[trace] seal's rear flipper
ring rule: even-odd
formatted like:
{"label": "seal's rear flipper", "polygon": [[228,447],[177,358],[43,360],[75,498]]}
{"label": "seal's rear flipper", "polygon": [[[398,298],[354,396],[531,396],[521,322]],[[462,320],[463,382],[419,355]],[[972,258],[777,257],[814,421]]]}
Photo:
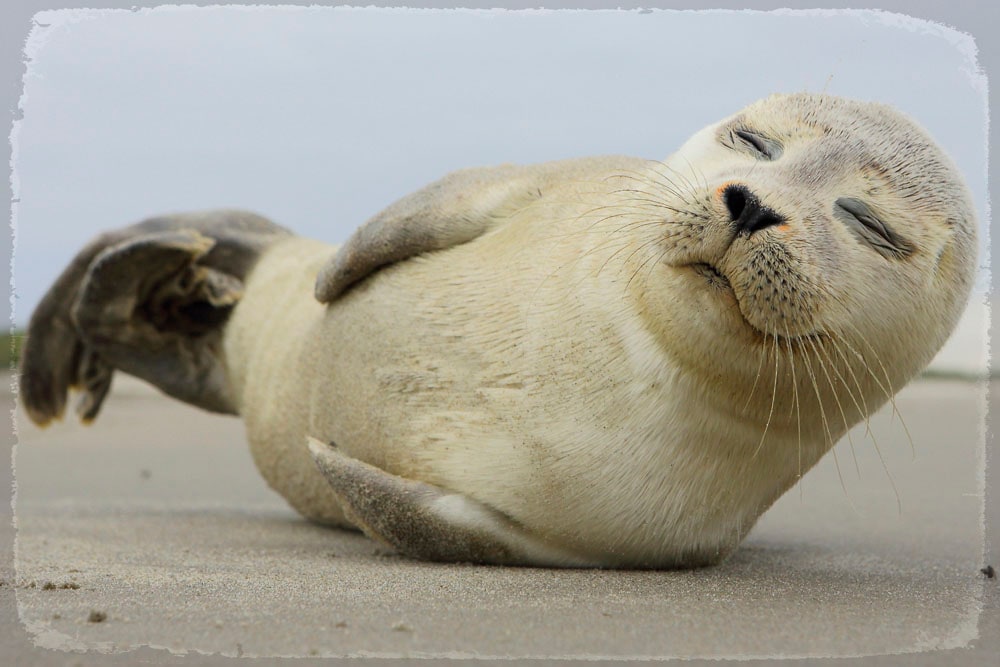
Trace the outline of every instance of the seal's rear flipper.
{"label": "seal's rear flipper", "polygon": [[80,252],[46,293],[30,320],[20,368],[19,394],[30,418],[41,425],[63,415],[69,387],[84,391],[76,411],[85,422],[95,418],[109,389],[115,368],[149,381],[168,394],[207,409],[220,412],[234,412],[219,355],[222,327],[242,293],[242,282],[264,248],[290,233],[260,216],[240,211],[212,211],[154,218],[98,237]]}
{"label": "seal's rear flipper", "polygon": [[594,567],[594,563],[550,545],[533,536],[509,517],[462,494],[454,493],[433,485],[405,479],[343,454],[336,448],[309,437],[309,448],[319,468],[333,488],[348,518],[372,538],[408,556],[435,561],[567,567]]}

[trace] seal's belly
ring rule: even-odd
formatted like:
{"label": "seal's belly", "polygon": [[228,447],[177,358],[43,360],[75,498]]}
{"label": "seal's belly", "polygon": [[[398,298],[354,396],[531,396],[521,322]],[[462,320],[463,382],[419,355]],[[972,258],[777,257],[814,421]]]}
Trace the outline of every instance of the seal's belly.
{"label": "seal's belly", "polygon": [[[347,454],[388,472],[460,493],[498,510],[523,526],[583,554],[597,544],[603,553],[628,554],[627,564],[662,561],[661,551],[689,534],[702,534],[712,546],[734,545],[762,508],[740,495],[761,497],[755,482],[774,484],[764,473],[724,468],[749,458],[731,455],[730,448],[757,446],[760,434],[728,418],[712,416],[695,383],[671,363],[634,314],[617,305],[622,299],[602,294],[575,295],[566,286],[579,284],[579,276],[558,274],[566,259],[557,255],[524,257],[525,231],[511,225],[474,242],[400,263],[371,277],[326,308],[312,298],[313,267],[334,249],[302,241],[289,242],[261,261],[227,332],[227,352],[240,368],[234,376],[255,461],[269,484],[307,518],[342,524],[343,514],[306,448],[306,435],[335,444]],[[752,463],[765,470],[782,448],[772,446]],[[687,480],[679,493],[676,479]],[[685,559],[699,563],[700,553]]]}
{"label": "seal's belly", "polygon": [[[230,377],[246,427],[254,462],[268,483],[304,516],[324,522],[341,523],[345,520],[325,479],[319,473],[306,447],[306,436],[335,443],[352,456],[402,476],[430,481],[438,470],[431,459],[435,451],[461,447],[481,451],[484,438],[499,443],[509,441],[497,417],[496,394],[504,392],[506,370],[488,386],[479,386],[487,363],[480,348],[470,344],[469,318],[448,318],[433,305],[439,299],[461,300],[463,295],[417,288],[421,281],[410,275],[420,262],[408,262],[359,285],[329,308],[313,299],[313,282],[318,266],[336,250],[332,246],[295,238],[270,251],[250,276],[244,298],[236,308],[227,327],[225,346]],[[509,400],[500,412],[510,416]]]}
{"label": "seal's belly", "polygon": [[[226,352],[256,464],[269,484],[307,517],[338,523],[342,518],[324,479],[319,474],[304,444],[307,435],[336,444],[350,455],[392,473],[468,494],[504,512],[519,516],[563,494],[569,508],[575,504],[562,471],[566,448],[592,448],[601,434],[601,413],[626,411],[628,401],[614,398],[627,383],[625,369],[588,373],[588,360],[608,355],[600,333],[581,325],[579,337],[551,335],[561,316],[549,301],[560,297],[537,287],[552,267],[532,266],[513,253],[506,258],[502,239],[476,241],[491,246],[489,252],[468,245],[394,266],[359,285],[328,308],[312,299],[313,271],[335,248],[297,239],[271,251],[254,272],[227,329]],[[575,465],[589,465],[579,455]],[[497,291],[498,279],[509,284]]]}

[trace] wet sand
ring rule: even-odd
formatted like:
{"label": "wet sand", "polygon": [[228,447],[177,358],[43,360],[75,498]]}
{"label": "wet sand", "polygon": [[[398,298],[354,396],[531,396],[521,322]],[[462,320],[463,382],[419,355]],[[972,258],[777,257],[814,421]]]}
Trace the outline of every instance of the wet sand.
{"label": "wet sand", "polygon": [[120,377],[101,417],[90,428],[68,421],[40,431],[18,414],[16,574],[4,569],[3,594],[15,590],[25,652],[46,664],[92,661],[171,660],[174,653],[199,663],[232,657],[483,657],[593,659],[874,656],[907,653],[979,661],[984,643],[996,635],[997,581],[983,576],[984,384],[937,380],[915,382],[896,399],[914,443],[888,409],[871,420],[878,451],[862,426],[843,442],[768,512],[733,558],[717,568],[679,572],[556,570],[421,563],[387,553],[359,534],[317,527],[298,518],[262,481],[249,458],[239,420],[210,415],[165,399],[140,382]]}

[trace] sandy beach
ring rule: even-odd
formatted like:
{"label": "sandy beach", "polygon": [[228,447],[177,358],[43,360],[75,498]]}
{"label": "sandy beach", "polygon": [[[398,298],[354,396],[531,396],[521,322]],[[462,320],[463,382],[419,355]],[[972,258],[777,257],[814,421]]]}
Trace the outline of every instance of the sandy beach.
{"label": "sandy beach", "polygon": [[886,409],[872,419],[870,436],[861,425],[767,513],[734,557],[719,567],[682,572],[555,570],[422,563],[386,552],[359,534],[323,528],[304,522],[267,488],[253,467],[238,419],[209,415],[164,398],[140,382],[119,376],[103,415],[89,428],[69,420],[40,431],[17,413],[16,573],[4,568],[2,594],[15,598],[20,624],[9,624],[4,635],[19,652],[14,664],[132,664],[136,661],[226,661],[227,657],[524,658],[603,659],[856,657],[908,654],[915,660],[948,657],[949,664],[981,664],[984,649],[997,646],[997,580],[984,577],[983,489],[985,384],[962,381],[919,380],[896,398],[906,427]]}

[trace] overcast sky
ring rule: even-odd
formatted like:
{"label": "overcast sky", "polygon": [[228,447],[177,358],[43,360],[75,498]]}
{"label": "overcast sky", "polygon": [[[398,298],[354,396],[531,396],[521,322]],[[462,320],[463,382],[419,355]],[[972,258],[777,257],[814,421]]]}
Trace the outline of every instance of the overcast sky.
{"label": "overcast sky", "polygon": [[82,244],[99,231],[163,212],[229,206],[253,209],[302,234],[332,241],[343,240],[357,225],[395,199],[456,168],[505,162],[531,162],[611,152],[663,159],[695,131],[772,92],[819,91],[892,104],[919,120],[953,157],[967,178],[986,228],[986,92],[971,38],[933,24],[875,12],[504,11],[218,7],[127,11],[44,11],[30,40],[21,122],[15,126],[15,322],[23,326],[44,290]]}

